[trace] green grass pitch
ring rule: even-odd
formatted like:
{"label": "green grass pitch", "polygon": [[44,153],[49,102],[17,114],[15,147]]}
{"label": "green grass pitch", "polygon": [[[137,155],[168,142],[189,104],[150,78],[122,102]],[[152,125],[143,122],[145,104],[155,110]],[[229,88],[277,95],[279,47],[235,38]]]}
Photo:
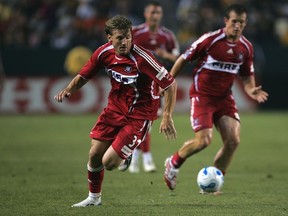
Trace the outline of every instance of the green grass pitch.
{"label": "green grass pitch", "polygon": [[138,174],[123,173],[116,170],[105,173],[103,188],[102,206],[85,208],[70,208],[71,205],[84,199],[88,193],[86,174],[86,166],[90,144],[89,132],[97,117],[97,114],[77,115],[16,115],[0,116],[0,216],[41,215],[100,215],[156,215],[180,215],[218,215],[254,215],[288,215],[288,112],[264,112],[260,113],[240,113],[241,119],[241,143],[225,178],[222,196],[198,195],[199,190],[196,184],[196,177],[199,170],[206,165],[211,165],[216,151],[222,145],[218,134],[215,130],[212,145],[200,153],[188,159],[180,170],[176,191],[170,192],[166,187],[163,180],[164,162],[165,158],[175,152],[185,140],[193,137],[188,115],[175,114],[174,119],[178,134],[177,141],[166,141],[163,135],[158,134],[159,120],[155,121],[152,130],[152,151],[157,168],[157,172],[151,174],[142,172]]}

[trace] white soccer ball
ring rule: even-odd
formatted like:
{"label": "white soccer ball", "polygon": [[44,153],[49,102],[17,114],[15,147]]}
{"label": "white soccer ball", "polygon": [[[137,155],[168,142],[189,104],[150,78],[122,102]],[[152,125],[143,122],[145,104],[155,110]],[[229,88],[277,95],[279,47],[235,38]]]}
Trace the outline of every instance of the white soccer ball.
{"label": "white soccer ball", "polygon": [[214,192],[221,191],[219,190],[223,187],[224,181],[224,177],[221,171],[215,167],[211,166],[209,166],[200,170],[197,177],[197,183],[200,189],[204,191],[205,192]]}

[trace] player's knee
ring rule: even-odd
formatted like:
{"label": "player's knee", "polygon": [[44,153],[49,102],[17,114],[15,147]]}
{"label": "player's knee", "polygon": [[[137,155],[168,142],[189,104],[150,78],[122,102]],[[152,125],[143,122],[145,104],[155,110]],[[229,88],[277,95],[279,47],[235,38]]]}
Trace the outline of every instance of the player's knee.
{"label": "player's knee", "polygon": [[104,167],[104,169],[108,170],[109,171],[113,170],[117,168],[118,168],[119,165],[123,159],[119,158],[119,157],[114,155],[104,154],[103,158],[102,159],[102,163]]}
{"label": "player's knee", "polygon": [[205,148],[211,144],[212,139],[213,138],[209,135],[206,136],[198,137],[198,139],[195,139],[195,145],[196,145],[198,150],[201,150]]}
{"label": "player's knee", "polygon": [[97,157],[97,152],[92,148],[90,148],[89,153],[89,158],[92,159],[96,157]]}
{"label": "player's knee", "polygon": [[240,143],[240,139],[236,139],[232,141],[231,144],[232,148],[235,150],[236,150]]}
{"label": "player's knee", "polygon": [[203,147],[204,148],[210,145],[212,141],[212,136],[211,135],[208,135],[201,137],[199,142],[200,142]]}
{"label": "player's knee", "polygon": [[240,139],[239,137],[235,137],[235,138],[227,140],[226,143],[226,145],[225,146],[229,149],[233,151],[235,151],[239,145],[240,143]]}
{"label": "player's knee", "polygon": [[93,140],[92,139],[91,146],[89,152],[89,158],[93,160],[97,160],[98,158],[102,158],[102,156],[101,152],[97,150],[97,145],[95,141]]}
{"label": "player's knee", "polygon": [[118,163],[117,165],[113,160],[108,160],[104,161],[104,159],[102,162],[105,170],[106,170],[110,171],[115,169],[118,167]]}

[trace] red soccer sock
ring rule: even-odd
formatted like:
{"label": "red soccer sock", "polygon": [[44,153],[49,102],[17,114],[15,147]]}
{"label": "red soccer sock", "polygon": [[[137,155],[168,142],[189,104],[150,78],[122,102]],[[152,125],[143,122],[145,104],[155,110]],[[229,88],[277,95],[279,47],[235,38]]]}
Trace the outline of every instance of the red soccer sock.
{"label": "red soccer sock", "polygon": [[88,168],[88,183],[89,191],[92,193],[100,193],[102,188],[102,183],[104,176],[104,170],[102,166],[98,168],[95,169],[90,167],[91,166],[87,166]]}
{"label": "red soccer sock", "polygon": [[181,158],[178,153],[177,151],[172,157],[171,162],[175,169],[176,167],[176,169],[180,168],[185,161],[186,160],[185,158]]}

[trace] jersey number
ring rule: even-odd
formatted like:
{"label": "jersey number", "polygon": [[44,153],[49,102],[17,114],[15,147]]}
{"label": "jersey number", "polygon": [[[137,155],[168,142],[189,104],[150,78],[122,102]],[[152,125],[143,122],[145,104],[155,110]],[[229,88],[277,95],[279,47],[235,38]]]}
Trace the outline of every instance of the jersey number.
{"label": "jersey number", "polygon": [[137,139],[137,137],[138,136],[134,135],[134,139],[133,139],[132,143],[128,144],[129,145],[124,145],[121,150],[123,154],[126,154],[124,155],[129,156],[135,147],[137,147],[142,141],[141,139]]}

